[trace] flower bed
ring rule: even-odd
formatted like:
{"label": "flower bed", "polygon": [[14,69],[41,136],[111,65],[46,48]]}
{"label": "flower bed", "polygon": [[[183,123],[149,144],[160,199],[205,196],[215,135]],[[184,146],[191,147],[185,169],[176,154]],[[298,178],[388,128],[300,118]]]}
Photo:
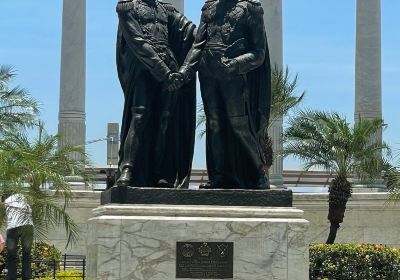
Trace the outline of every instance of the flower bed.
{"label": "flower bed", "polygon": [[[59,267],[59,261],[62,257],[62,253],[55,246],[42,242],[38,242],[33,244],[32,249],[32,270],[35,275],[47,275],[54,270],[54,266]],[[6,258],[7,250],[6,247],[0,255],[0,279],[2,279],[2,273],[6,265]],[[21,260],[22,258],[22,251],[21,242],[18,245],[18,253],[17,251],[18,259]],[[21,271],[21,262],[19,261],[17,268],[19,274]],[[36,263],[35,260],[55,260],[51,262],[45,262],[41,261]]]}

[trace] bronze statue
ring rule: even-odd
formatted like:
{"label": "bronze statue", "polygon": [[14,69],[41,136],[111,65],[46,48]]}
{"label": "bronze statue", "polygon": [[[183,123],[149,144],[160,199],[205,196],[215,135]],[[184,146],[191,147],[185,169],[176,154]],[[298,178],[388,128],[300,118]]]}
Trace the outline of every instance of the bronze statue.
{"label": "bronze statue", "polygon": [[117,65],[119,78],[125,97],[125,103],[121,131],[121,139],[119,169],[119,175],[117,181],[117,186],[150,187],[180,187],[188,184],[193,154],[195,129],[195,81],[193,80],[182,87],[183,82],[177,73],[193,43],[194,37],[195,25],[175,9],[172,5],[160,0],[120,0],[116,7],[119,18],[119,28],[117,38]]}
{"label": "bronze statue", "polygon": [[192,79],[196,70],[199,70],[199,76],[203,101],[206,117],[206,140],[207,168],[210,181],[204,188],[224,188],[269,189],[268,179],[263,169],[265,160],[261,148],[269,117],[271,94],[271,73],[268,48],[263,19],[263,10],[258,0],[207,0],[202,10],[201,21],[194,44],[180,70],[182,77],[186,82]]}

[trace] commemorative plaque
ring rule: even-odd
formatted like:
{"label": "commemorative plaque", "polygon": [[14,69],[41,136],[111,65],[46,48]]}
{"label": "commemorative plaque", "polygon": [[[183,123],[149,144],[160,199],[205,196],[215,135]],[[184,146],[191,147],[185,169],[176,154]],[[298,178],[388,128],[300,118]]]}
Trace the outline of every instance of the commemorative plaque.
{"label": "commemorative plaque", "polygon": [[176,261],[176,278],[197,279],[233,279],[233,242],[177,242]]}

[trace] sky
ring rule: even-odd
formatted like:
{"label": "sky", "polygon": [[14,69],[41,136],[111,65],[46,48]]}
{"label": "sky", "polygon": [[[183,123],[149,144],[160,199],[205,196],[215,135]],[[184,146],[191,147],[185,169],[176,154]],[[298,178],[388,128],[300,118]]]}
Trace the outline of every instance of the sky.
{"label": "sky", "polygon": [[[298,74],[299,78],[298,87],[299,92],[304,90],[308,93],[301,107],[339,112],[352,123],[354,113],[355,63],[355,0],[283,0],[284,34],[284,65],[288,66],[293,75]],[[28,89],[33,96],[41,102],[41,119],[45,122],[48,133],[57,134],[58,119],[61,42],[62,0],[42,0],[38,1],[20,0],[0,0],[0,64],[12,65],[18,74],[16,83]],[[87,0],[87,48],[86,111],[87,141],[106,137],[107,122],[121,122],[123,103],[123,97],[117,77],[115,62],[115,43],[117,20],[115,9],[116,0]],[[382,0],[382,75],[383,117],[388,126],[384,133],[384,140],[396,148],[400,148],[400,123],[398,114],[400,103],[399,85],[400,69],[400,35],[399,31],[400,23],[400,1],[390,0]],[[106,162],[106,142],[97,142],[86,146],[93,163],[103,166]],[[185,15],[198,25],[203,0],[185,0]],[[196,169],[205,167],[205,158],[204,139],[196,138],[195,156],[193,165]],[[301,163],[291,158],[284,161],[284,169],[297,169],[301,167]]]}

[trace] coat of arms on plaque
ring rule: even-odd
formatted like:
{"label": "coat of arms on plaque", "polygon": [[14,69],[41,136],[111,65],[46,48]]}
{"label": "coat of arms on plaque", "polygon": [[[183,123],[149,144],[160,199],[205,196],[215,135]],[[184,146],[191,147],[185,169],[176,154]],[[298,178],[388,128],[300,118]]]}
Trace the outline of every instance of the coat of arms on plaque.
{"label": "coat of arms on plaque", "polygon": [[205,241],[201,247],[199,247],[199,252],[201,256],[205,257],[209,257],[209,256],[211,252],[212,251],[210,246],[209,246]]}
{"label": "coat of arms on plaque", "polygon": [[226,257],[228,254],[228,245],[226,244],[218,244],[217,247],[219,256],[222,258]]}
{"label": "coat of arms on plaque", "polygon": [[195,250],[194,251],[194,246],[190,244],[185,244],[184,246],[183,244],[182,251],[182,255],[187,258],[191,258],[194,254]]}

